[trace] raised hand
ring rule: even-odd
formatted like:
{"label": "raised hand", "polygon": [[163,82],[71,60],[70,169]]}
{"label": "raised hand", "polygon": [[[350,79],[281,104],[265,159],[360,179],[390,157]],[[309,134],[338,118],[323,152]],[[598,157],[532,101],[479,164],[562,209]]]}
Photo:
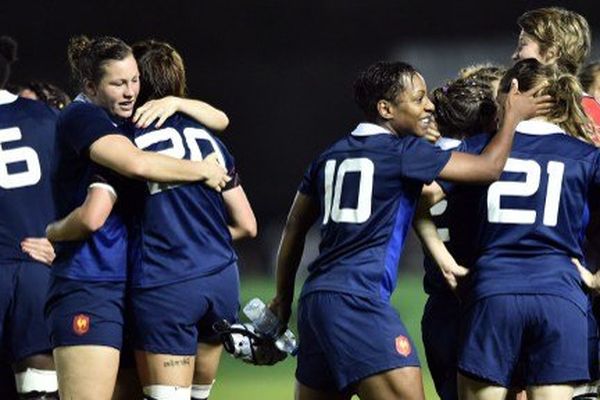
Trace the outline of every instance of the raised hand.
{"label": "raised hand", "polygon": [[160,128],[165,121],[179,110],[179,106],[180,98],[173,96],[168,96],[163,98],[149,101],[137,109],[133,117],[133,121],[138,128],[145,128],[151,125],[155,120],[156,122],[155,127]]}
{"label": "raised hand", "polygon": [[586,268],[582,265],[578,259],[572,258],[571,260],[578,270],[581,278],[583,282],[589,289],[600,292],[600,277],[598,273],[594,274],[592,273]]}
{"label": "raised hand", "polygon": [[518,81],[514,78],[511,83],[511,87],[504,104],[504,110],[505,114],[514,116],[519,121],[530,119],[539,116],[545,115],[552,110],[554,103],[552,96],[548,95],[535,96],[549,84],[546,81],[523,93],[519,92]]}

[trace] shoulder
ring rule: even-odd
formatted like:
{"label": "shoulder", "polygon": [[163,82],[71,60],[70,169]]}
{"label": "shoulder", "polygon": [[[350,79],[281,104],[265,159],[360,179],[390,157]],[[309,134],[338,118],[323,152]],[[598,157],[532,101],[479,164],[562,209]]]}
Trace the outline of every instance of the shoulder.
{"label": "shoulder", "polygon": [[19,97],[15,102],[15,106],[25,109],[39,117],[54,120],[58,119],[59,111],[51,107],[45,103],[41,101],[33,100]]}

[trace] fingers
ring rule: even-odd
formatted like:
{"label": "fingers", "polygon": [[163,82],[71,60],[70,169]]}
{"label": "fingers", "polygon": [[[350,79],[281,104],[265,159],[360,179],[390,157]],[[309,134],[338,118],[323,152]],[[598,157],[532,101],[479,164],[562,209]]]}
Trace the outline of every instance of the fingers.
{"label": "fingers", "polygon": [[519,88],[518,81],[517,79],[512,79],[511,82],[511,84],[509,92],[511,94],[515,94],[517,93]]}
{"label": "fingers", "polygon": [[543,82],[525,92],[524,94],[528,96],[532,96],[539,92],[550,84],[549,83],[548,81],[543,81]]}
{"label": "fingers", "polygon": [[459,265],[456,265],[453,269],[453,275],[456,277],[463,277],[469,274],[469,269]]}
{"label": "fingers", "polygon": [[594,282],[593,274],[586,268],[582,265],[578,259],[574,258],[570,259],[577,268],[580,274],[581,278],[585,285],[589,288],[593,288],[593,280]]}
{"label": "fingers", "polygon": [[21,247],[22,251],[26,253],[35,260],[43,263],[49,265],[54,261],[55,255],[54,249],[50,242],[45,238],[27,238],[21,242]]}
{"label": "fingers", "polygon": [[219,160],[216,152],[213,152],[204,158],[205,161],[209,162],[213,162],[219,164]]}

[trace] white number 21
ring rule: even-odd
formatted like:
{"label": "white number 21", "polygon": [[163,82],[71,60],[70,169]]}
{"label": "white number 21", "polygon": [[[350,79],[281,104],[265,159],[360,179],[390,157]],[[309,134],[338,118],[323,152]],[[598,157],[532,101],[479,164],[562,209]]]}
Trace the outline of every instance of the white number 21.
{"label": "white number 21", "polygon": [[[537,161],[509,158],[504,169],[505,172],[525,173],[525,181],[516,182],[510,181],[498,181],[489,186],[487,199],[488,215],[488,222],[495,223],[530,224],[535,223],[537,216],[536,210],[501,208],[501,196],[524,197],[531,197],[538,191],[540,184],[541,168]],[[549,161],[546,170],[548,177],[543,216],[543,224],[551,227],[556,226],[557,222],[565,164],[557,161]]]}

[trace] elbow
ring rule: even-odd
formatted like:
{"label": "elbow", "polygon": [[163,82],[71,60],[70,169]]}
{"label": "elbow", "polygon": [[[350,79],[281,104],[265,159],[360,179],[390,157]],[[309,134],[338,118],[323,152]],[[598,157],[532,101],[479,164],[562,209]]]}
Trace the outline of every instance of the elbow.
{"label": "elbow", "polygon": [[101,216],[94,213],[88,212],[85,210],[81,210],[80,217],[81,227],[84,234],[91,234],[101,229],[107,219]]}
{"label": "elbow", "polygon": [[228,117],[224,112],[220,112],[220,114],[218,118],[214,121],[214,130],[221,132],[225,131],[229,125],[230,121]]}
{"label": "elbow", "polygon": [[256,238],[256,237],[258,233],[257,224],[255,219],[253,219],[253,220],[239,227],[243,237],[250,238]]}

